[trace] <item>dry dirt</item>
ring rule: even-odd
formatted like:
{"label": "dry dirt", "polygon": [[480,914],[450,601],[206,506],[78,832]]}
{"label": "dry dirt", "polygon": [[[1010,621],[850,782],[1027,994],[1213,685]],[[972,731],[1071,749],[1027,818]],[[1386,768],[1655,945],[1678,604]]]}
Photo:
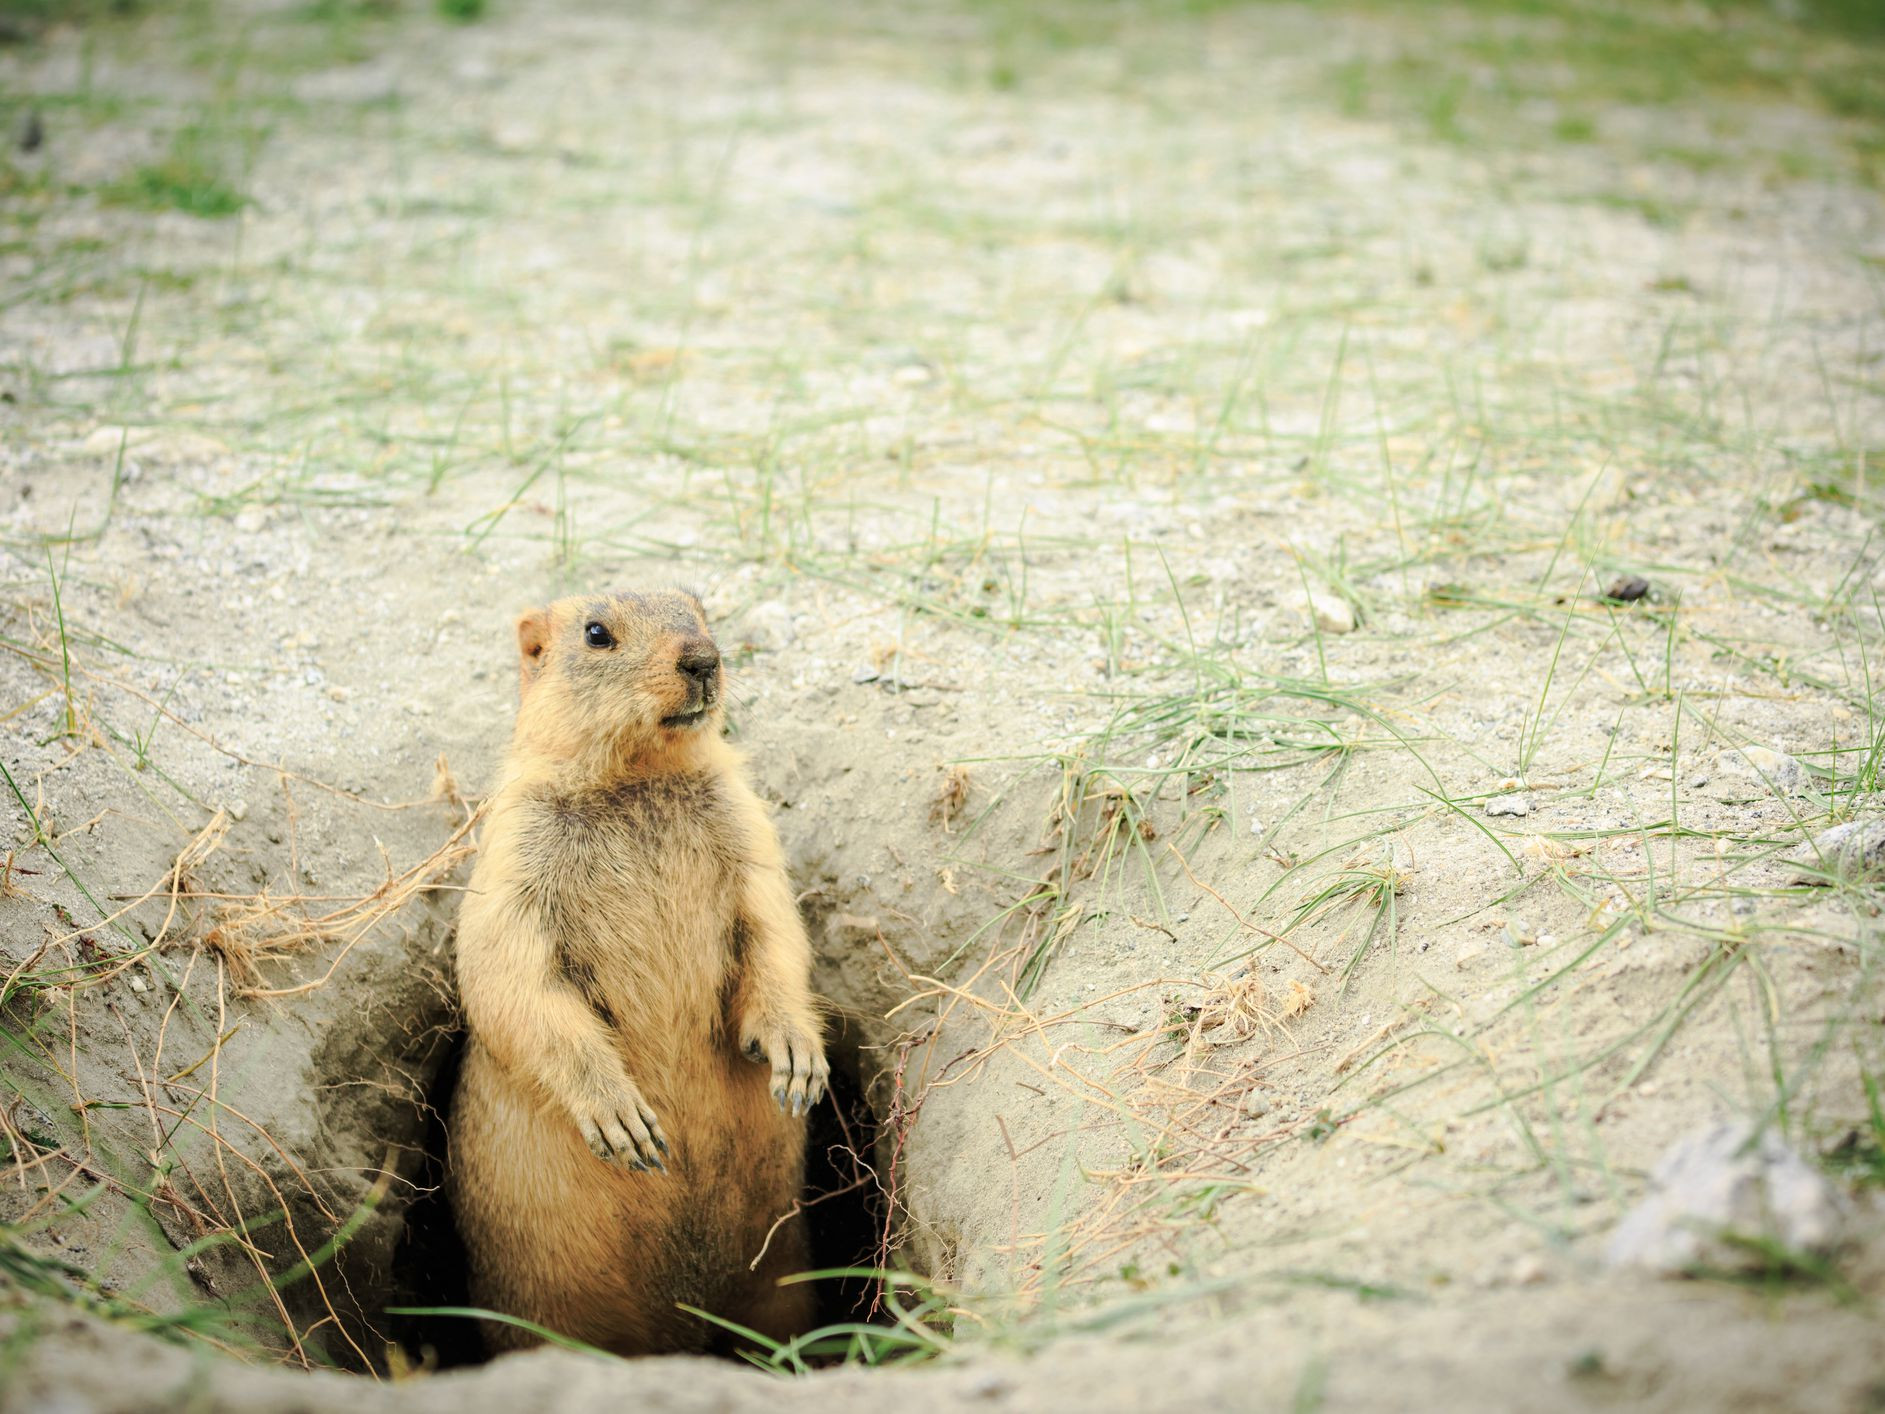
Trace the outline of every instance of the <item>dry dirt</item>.
{"label": "dry dirt", "polygon": [[[1005,1408],[1877,1408],[1885,1398],[1884,1158],[1865,1087],[1885,1071],[1876,893],[1802,885],[1779,857],[1824,824],[1875,812],[1884,721],[1876,716],[1885,215],[1837,115],[1762,95],[1600,106],[1595,132],[1541,138],[1592,103],[1560,72],[1502,133],[1420,121],[1421,76],[1497,15],[1247,6],[1206,13],[543,3],[452,26],[429,13],[227,4],[54,28],[0,54],[10,120],[38,113],[44,140],[9,159],[0,263],[0,737],[7,774],[5,1125],[15,1162],[0,1193],[0,1404],[17,1409],[269,1408]],[[781,1379],[701,1360],[614,1364],[558,1351],[396,1380],[301,1367],[387,1368],[386,1340],[423,1344],[384,1307],[446,1301],[434,1249],[403,1246],[451,1037],[450,921],[476,804],[509,731],[512,615],[566,588],[656,581],[698,585],[736,663],[734,728],[779,815],[845,1059],[871,1102],[895,1260],[936,1281],[956,1314],[939,1363]],[[1838,1178],[1852,1240],[1828,1261],[1769,1250],[1754,1273],[1679,1280],[1607,1269],[1602,1245],[1670,1142],[1731,1115],[1770,1126]],[[1799,778],[1735,770],[1724,750],[1784,751]],[[1599,591],[1633,573],[1648,597],[1605,604]]]}

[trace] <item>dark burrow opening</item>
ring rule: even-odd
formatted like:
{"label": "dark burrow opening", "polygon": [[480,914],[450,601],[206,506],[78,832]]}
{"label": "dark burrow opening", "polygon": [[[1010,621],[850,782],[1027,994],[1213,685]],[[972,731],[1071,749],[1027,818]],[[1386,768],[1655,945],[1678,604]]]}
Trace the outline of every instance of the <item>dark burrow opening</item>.
{"label": "dark burrow opening", "polygon": [[[888,1249],[888,1203],[873,1167],[881,1124],[866,1095],[865,1059],[854,1036],[839,1033],[829,1036],[831,1073],[828,1097],[808,1117],[806,1183],[798,1215],[789,1220],[807,1224],[813,1271],[879,1268]],[[423,1165],[396,1252],[384,1304],[386,1308],[462,1308],[470,1305],[465,1257],[443,1189],[447,1114],[462,1058],[465,1037],[454,1035],[429,1093]],[[486,1359],[474,1321],[461,1316],[388,1314],[375,1323],[408,1366],[443,1370],[479,1364]],[[877,1283],[867,1276],[819,1279],[816,1325],[890,1320],[876,1303]]]}

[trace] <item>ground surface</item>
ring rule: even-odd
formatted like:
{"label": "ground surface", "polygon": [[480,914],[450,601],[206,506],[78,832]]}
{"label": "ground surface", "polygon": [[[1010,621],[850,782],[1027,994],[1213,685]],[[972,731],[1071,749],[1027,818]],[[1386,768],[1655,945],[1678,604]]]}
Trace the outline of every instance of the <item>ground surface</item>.
{"label": "ground surface", "polygon": [[[0,70],[13,151],[0,170],[0,590],[6,826],[5,1402],[143,1408],[192,1390],[244,1407],[620,1407],[880,1407],[887,1401],[1156,1408],[1173,1390],[1234,1406],[1868,1408],[1885,1396],[1878,1077],[1885,1068],[1875,894],[1802,884],[1779,857],[1826,823],[1875,813],[1885,738],[1871,683],[1885,634],[1877,449],[1885,432],[1885,54],[1865,35],[1748,9],[756,7],[501,3],[477,23],[356,6],[189,5],[57,26],[29,7]],[[941,1366],[777,1383],[719,1364],[607,1365],[562,1352],[389,1384],[270,1366],[385,1364],[386,1306],[443,1299],[400,1243],[451,1025],[449,923],[474,809],[509,729],[511,615],[557,591],[655,579],[697,584],[736,659],[736,729],[779,816],[847,1056],[876,1106],[897,1248],[955,1313]],[[1724,1116],[1764,1124],[1838,1178],[1854,1238],[1830,1261],[1768,1246],[1742,1274],[1678,1281],[1606,1269],[1603,1241],[1671,1140]],[[1648,597],[1602,601],[1629,574]]]}

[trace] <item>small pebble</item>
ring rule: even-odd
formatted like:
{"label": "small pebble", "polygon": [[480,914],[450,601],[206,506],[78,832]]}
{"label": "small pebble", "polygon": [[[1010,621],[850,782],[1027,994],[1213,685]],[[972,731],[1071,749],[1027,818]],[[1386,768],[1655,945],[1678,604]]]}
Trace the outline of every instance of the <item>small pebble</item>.
{"label": "small pebble", "polygon": [[1485,802],[1484,813],[1492,817],[1523,817],[1529,815],[1532,805],[1530,797],[1522,793],[1511,795],[1493,797]]}
{"label": "small pebble", "polygon": [[855,684],[861,685],[871,683],[879,680],[881,675],[876,668],[866,665],[860,665],[854,669],[851,675],[851,681]]}
{"label": "small pebble", "polygon": [[1638,601],[1646,596],[1650,587],[1649,583],[1645,578],[1635,575],[1625,575],[1614,579],[1606,589],[1602,597],[1609,601],[1626,603]]}
{"label": "small pebble", "polygon": [[1316,626],[1325,632],[1335,634],[1345,634],[1353,631],[1357,626],[1358,621],[1354,608],[1345,600],[1334,595],[1311,591],[1309,597],[1310,611]]}

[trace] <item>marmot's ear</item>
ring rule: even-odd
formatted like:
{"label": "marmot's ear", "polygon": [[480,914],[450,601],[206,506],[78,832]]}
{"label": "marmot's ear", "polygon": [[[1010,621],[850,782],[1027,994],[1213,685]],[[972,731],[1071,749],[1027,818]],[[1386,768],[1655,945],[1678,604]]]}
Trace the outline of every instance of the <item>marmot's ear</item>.
{"label": "marmot's ear", "polygon": [[526,613],[519,618],[516,625],[519,651],[520,697],[526,694],[540,673],[543,665],[543,658],[550,639],[550,619],[547,610],[538,609]]}

